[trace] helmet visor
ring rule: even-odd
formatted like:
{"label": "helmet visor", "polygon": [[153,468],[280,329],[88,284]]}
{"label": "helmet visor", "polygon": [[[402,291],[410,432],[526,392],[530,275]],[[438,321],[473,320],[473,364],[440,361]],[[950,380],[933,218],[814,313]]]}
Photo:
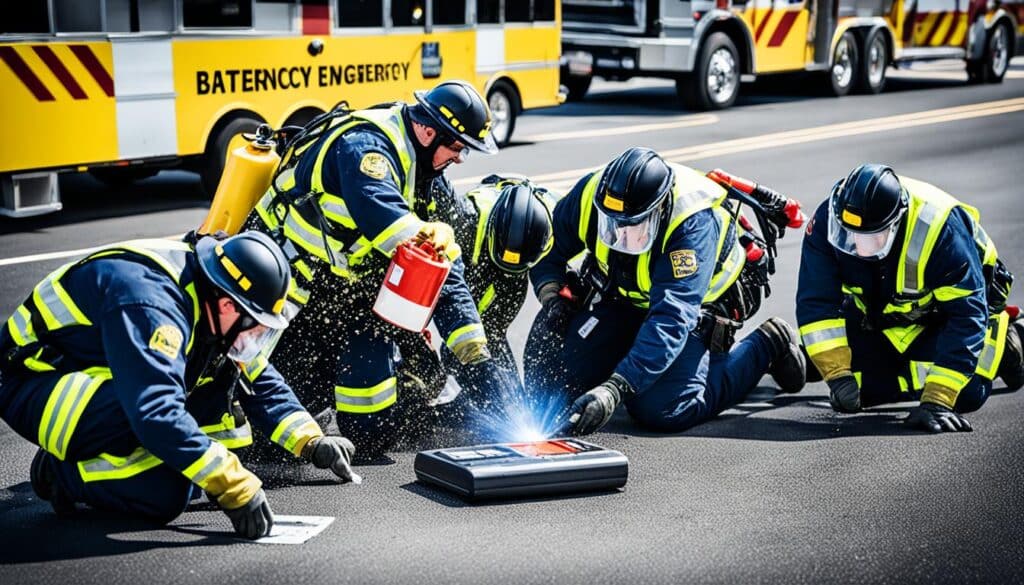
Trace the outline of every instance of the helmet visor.
{"label": "helmet visor", "polygon": [[828,237],[830,244],[836,249],[846,254],[867,260],[880,260],[885,258],[893,247],[904,211],[900,212],[889,225],[873,232],[864,232],[851,230],[842,224],[837,217],[833,210],[829,214]]}
{"label": "helmet visor", "polygon": [[607,215],[600,208],[595,205],[598,215],[597,229],[600,240],[611,249],[625,254],[636,255],[642,254],[651,249],[660,225],[660,212],[661,206],[657,206],[637,217],[621,218]]}
{"label": "helmet visor", "polygon": [[270,344],[279,330],[259,324],[255,326],[241,331],[237,336],[227,352],[227,357],[232,360],[244,364],[252,361]]}

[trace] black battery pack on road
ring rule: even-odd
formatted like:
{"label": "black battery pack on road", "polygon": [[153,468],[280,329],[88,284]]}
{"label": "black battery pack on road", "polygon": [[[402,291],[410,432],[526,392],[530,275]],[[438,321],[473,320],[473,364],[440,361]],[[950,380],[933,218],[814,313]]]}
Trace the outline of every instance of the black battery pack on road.
{"label": "black battery pack on road", "polygon": [[622,453],[575,439],[553,439],[539,442],[495,444],[422,451],[415,458],[414,468],[418,481],[444,488],[470,500],[530,496],[619,488],[625,485],[628,477],[628,460]]}

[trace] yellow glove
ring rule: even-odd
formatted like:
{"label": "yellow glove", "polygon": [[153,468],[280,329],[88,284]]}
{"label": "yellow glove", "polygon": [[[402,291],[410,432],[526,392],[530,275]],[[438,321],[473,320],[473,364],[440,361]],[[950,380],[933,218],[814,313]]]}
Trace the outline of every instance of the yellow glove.
{"label": "yellow glove", "polygon": [[818,353],[811,357],[811,360],[822,375],[824,381],[828,382],[844,376],[851,375],[852,350],[848,346],[842,346]]}
{"label": "yellow glove", "polygon": [[452,229],[448,224],[441,222],[426,222],[422,226],[414,238],[415,243],[418,245],[424,242],[429,242],[434,249],[440,254],[444,254],[447,250],[456,246],[454,233]]}
{"label": "yellow glove", "polygon": [[935,382],[927,382],[924,387],[921,395],[920,402],[937,404],[943,406],[948,409],[952,409],[955,405],[959,392],[960,391]]}
{"label": "yellow glove", "polygon": [[453,348],[453,352],[461,364],[465,365],[469,365],[481,363],[490,359],[491,355],[487,347],[485,338],[478,338],[461,343]]}

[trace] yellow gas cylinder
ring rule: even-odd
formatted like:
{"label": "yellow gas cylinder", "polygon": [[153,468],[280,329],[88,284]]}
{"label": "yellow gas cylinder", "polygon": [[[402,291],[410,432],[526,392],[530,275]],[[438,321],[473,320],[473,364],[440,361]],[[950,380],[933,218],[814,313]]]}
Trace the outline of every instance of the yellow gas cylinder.
{"label": "yellow gas cylinder", "polygon": [[257,130],[257,135],[243,135],[250,142],[229,152],[226,163],[208,214],[197,232],[201,234],[211,234],[221,230],[230,235],[236,234],[257,202],[269,188],[275,171],[280,161],[280,157],[275,151],[276,142],[271,139],[272,131],[269,126],[261,125]]}

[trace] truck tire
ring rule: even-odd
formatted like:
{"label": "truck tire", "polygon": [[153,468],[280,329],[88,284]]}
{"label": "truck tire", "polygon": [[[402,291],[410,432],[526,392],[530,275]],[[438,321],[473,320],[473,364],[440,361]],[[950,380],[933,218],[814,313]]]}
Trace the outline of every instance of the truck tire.
{"label": "truck tire", "polygon": [[520,107],[520,99],[517,91],[509,84],[503,81],[496,81],[488,93],[487,99],[491,114],[491,133],[499,147],[504,147],[508,145],[511,139]]}
{"label": "truck tire", "polygon": [[1013,40],[1010,27],[1002,22],[992,28],[987,36],[984,57],[979,61],[968,61],[967,68],[969,83],[1001,83],[1008,68],[1010,57],[1010,47]]}
{"label": "truck tire", "polygon": [[832,54],[832,64],[828,71],[827,76],[826,90],[832,95],[838,97],[847,95],[852,88],[856,79],[858,68],[858,46],[854,34],[850,31],[845,31],[837,42]]}
{"label": "truck tire", "polygon": [[244,144],[245,140],[240,135],[244,133],[252,133],[263,122],[255,117],[244,115],[232,120],[225,125],[213,136],[209,139],[200,170],[200,181],[202,189],[206,195],[212,198],[215,193],[225,166],[227,155],[231,150]]}
{"label": "truck tire", "polygon": [[568,91],[567,101],[574,102],[578,102],[583,100],[590,87],[593,77],[591,76],[570,76],[565,76],[564,83]]}
{"label": "truck tire", "polygon": [[889,51],[887,36],[882,28],[876,28],[868,33],[863,44],[857,78],[857,87],[860,93],[877,94],[883,91],[886,81]]}
{"label": "truck tire", "polygon": [[725,33],[715,32],[708,36],[702,47],[692,74],[680,77],[676,83],[677,93],[685,106],[689,109],[702,111],[724,109],[733,105],[738,97],[740,82],[740,62],[735,44]]}

